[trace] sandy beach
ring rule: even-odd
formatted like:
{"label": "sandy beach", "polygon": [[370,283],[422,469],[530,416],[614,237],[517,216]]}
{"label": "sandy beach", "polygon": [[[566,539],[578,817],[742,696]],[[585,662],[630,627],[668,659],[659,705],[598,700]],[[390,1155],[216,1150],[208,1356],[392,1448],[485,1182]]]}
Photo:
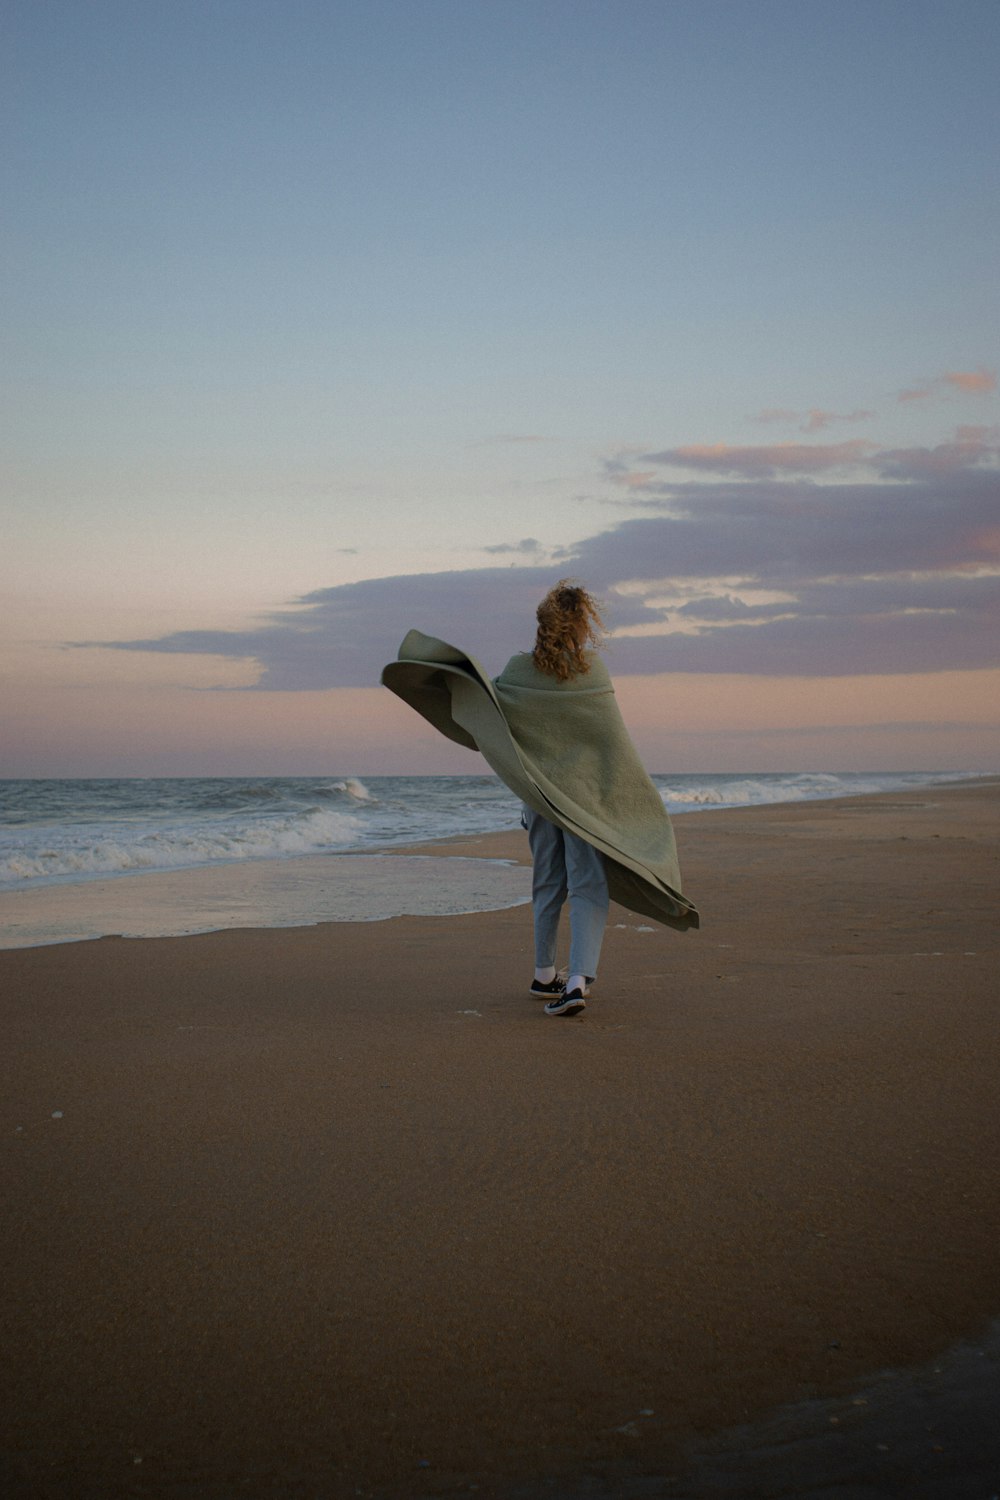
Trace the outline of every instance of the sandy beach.
{"label": "sandy beach", "polygon": [[[582,1017],[550,1020],[532,999],[529,909],[145,939],[114,938],[0,952],[3,1130],[0,1492],[14,1500],[231,1500],[235,1497],[625,1496],[793,1493],[733,1469],[690,1489],[701,1451],[725,1428],[766,1421],[785,1403],[850,1400],[879,1371],[938,1364],[960,1340],[981,1341],[1000,1310],[1000,1010],[997,1002],[1000,784],[983,781],[900,795],[687,815],[675,822],[686,889],[702,910],[702,931],[678,935],[613,907],[598,986]],[[863,1430],[869,1494],[960,1495],[981,1433],[943,1440],[930,1415],[904,1460],[914,1476],[890,1475],[894,1440]],[[406,852],[525,860],[524,840],[513,833]],[[833,1435],[808,1461],[833,1473],[839,1416],[822,1409]]]}

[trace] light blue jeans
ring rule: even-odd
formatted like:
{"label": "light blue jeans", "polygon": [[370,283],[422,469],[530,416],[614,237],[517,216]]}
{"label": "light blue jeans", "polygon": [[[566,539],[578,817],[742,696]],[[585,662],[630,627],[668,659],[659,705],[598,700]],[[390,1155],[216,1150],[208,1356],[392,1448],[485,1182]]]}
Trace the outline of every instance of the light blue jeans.
{"label": "light blue jeans", "polygon": [[595,978],[609,909],[609,897],[603,855],[586,841],[561,829],[525,805],[523,811],[522,822],[528,833],[533,862],[532,889],[536,967],[555,966],[556,945],[561,911],[568,895],[571,933],[568,973]]}

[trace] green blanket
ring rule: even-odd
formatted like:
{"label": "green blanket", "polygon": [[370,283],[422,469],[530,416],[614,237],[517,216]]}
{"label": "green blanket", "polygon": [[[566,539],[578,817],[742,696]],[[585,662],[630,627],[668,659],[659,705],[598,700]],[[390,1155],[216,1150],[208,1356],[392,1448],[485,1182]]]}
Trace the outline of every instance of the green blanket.
{"label": "green blanket", "polygon": [[662,800],[643,768],[618,709],[610,677],[600,657],[589,655],[589,671],[564,683],[537,671],[529,654],[517,654],[492,682],[476,660],[453,646],[414,630],[405,637],[396,660],[385,667],[381,681],[448,738],[479,752],[510,790],[526,804],[561,828],[583,838],[605,855],[610,895],[632,911],[681,930],[700,925],[696,908],[682,894],[673,830]]}

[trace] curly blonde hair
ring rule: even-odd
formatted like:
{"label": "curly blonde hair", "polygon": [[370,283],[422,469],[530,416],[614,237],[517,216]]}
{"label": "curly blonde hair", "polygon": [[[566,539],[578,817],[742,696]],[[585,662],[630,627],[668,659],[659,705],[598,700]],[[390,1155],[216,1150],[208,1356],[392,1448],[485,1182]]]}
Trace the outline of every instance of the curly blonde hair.
{"label": "curly blonde hair", "polygon": [[586,590],[569,579],[563,579],[547,594],[538,607],[536,614],[538,625],[536,640],[532,655],[533,663],[538,670],[561,681],[588,672],[589,666],[585,653],[588,644],[599,645],[605,628],[597,603]]}

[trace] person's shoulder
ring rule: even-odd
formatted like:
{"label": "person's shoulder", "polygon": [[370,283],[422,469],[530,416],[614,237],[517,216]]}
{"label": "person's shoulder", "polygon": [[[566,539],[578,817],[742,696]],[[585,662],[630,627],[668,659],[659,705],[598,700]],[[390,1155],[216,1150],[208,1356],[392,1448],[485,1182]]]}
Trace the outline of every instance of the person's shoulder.
{"label": "person's shoulder", "polygon": [[586,672],[578,676],[573,680],[579,683],[587,682],[592,686],[611,686],[611,677],[606,663],[601,655],[595,650],[589,650],[584,653],[587,666]]}
{"label": "person's shoulder", "polygon": [[587,649],[584,653],[584,658],[587,664],[588,671],[598,670],[606,675],[608,670],[603,656],[597,649]]}
{"label": "person's shoulder", "polygon": [[512,656],[494,681],[498,682],[516,681],[537,672],[530,652],[518,652]]}

